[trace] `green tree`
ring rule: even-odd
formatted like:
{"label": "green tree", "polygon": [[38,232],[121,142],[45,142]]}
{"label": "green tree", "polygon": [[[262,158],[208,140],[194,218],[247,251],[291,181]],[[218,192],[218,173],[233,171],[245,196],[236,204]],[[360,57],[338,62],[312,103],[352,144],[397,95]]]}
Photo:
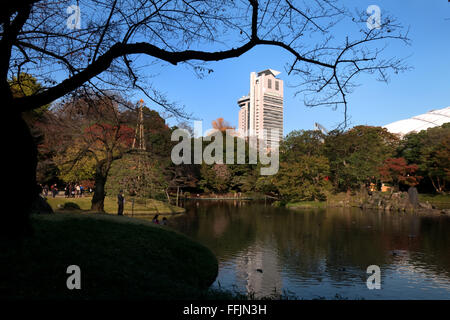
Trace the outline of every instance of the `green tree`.
{"label": "green tree", "polygon": [[426,172],[427,176],[430,180],[436,192],[440,193],[444,193],[446,189],[447,185],[450,181],[450,134],[446,134],[448,135],[442,137],[438,141],[434,141],[434,145],[428,145],[423,147],[423,153],[421,159],[421,167],[422,171]]}
{"label": "green tree", "polygon": [[399,148],[398,152],[399,156],[404,157],[410,165],[414,163],[418,165],[418,173],[426,179],[421,180],[422,189],[427,190],[426,182],[431,185],[435,192],[444,193],[448,188],[450,180],[448,173],[450,166],[450,122],[438,127],[431,128],[415,133],[411,133],[405,136]]}
{"label": "green tree", "polygon": [[[18,76],[14,76],[8,81],[12,94],[14,98],[20,98],[28,96],[32,96],[39,93],[44,89],[42,85],[35,77],[30,74],[22,72]],[[35,121],[40,120],[49,108],[50,104],[46,104],[38,108],[26,111],[22,115],[27,124],[32,128]]]}
{"label": "green tree", "polygon": [[202,178],[199,183],[203,190],[207,192],[213,192],[224,193],[230,191],[230,185],[232,177],[231,173],[226,164],[215,164],[211,165],[203,164],[201,166],[201,176]]}
{"label": "green tree", "polygon": [[164,174],[164,169],[159,162],[151,158],[149,152],[137,152],[124,155],[122,158],[114,161],[109,172],[107,181],[105,186],[106,194],[116,196],[121,189],[128,195],[139,198],[165,199],[165,194],[167,190],[168,183]]}
{"label": "green tree", "polygon": [[361,188],[368,182],[379,179],[380,175],[378,169],[382,164],[384,160],[394,155],[399,142],[399,138],[385,129],[380,127],[364,126],[357,126],[345,132],[333,131],[325,137],[325,154],[330,163],[331,178],[336,191],[344,191]]}
{"label": "green tree", "polygon": [[294,162],[282,162],[278,173],[270,178],[283,199],[289,201],[310,201],[315,200],[319,201],[326,200],[326,195],[329,190],[330,192],[331,185],[328,179],[329,171],[329,164],[328,159],[323,156],[312,156],[302,155]]}
{"label": "green tree", "polygon": [[93,180],[95,177],[96,163],[96,159],[90,153],[86,153],[84,156],[80,157],[78,156],[82,153],[85,146],[81,141],[74,141],[73,144],[68,147],[67,148],[64,153],[59,153],[54,156],[53,160],[56,164],[58,168],[59,178],[63,181],[67,183],[79,182],[83,180]]}
{"label": "green tree", "polygon": [[[232,146],[233,159],[232,164],[226,164],[227,154],[227,148],[225,136],[226,132],[225,131],[230,128],[226,121],[221,118],[217,119],[219,120],[213,121],[213,125],[217,131],[223,136],[222,163],[224,164],[211,164],[213,165],[202,164],[200,171],[201,176],[199,184],[206,192],[217,192],[222,193],[234,191],[235,192],[247,192],[254,191],[254,186],[259,175],[258,164],[249,164],[250,147],[248,141],[244,140],[239,137],[233,136],[233,148]],[[244,160],[242,164],[237,163],[238,161],[238,144],[244,146],[242,151],[245,152]],[[203,140],[203,150],[210,142]]]}
{"label": "green tree", "polygon": [[324,151],[324,139],[325,137],[323,133],[317,130],[299,130],[290,132],[283,140],[280,145],[280,160],[285,161],[295,160],[302,156],[319,156],[323,155]]}

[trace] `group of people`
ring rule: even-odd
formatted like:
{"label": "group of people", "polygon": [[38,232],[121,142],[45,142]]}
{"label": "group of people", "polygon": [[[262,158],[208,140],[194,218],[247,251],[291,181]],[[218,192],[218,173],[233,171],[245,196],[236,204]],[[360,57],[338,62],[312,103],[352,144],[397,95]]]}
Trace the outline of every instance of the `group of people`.
{"label": "group of people", "polygon": [[[81,197],[87,192],[92,193],[92,189],[90,188],[86,189],[83,185],[79,184],[70,183],[65,186],[64,190],[64,194],[66,198],[77,198]],[[59,190],[56,183],[52,184],[49,188],[48,183],[43,186],[44,185],[40,184],[39,185],[42,191],[42,195],[45,197],[48,197],[50,192],[50,195],[54,198],[58,195],[59,191]]]}
{"label": "group of people", "polygon": [[57,187],[56,183],[49,187],[48,184],[47,184],[43,186],[40,183],[40,187],[45,198],[46,197],[47,197],[49,193],[50,192],[53,198],[55,198],[59,191]]}
{"label": "group of people", "polygon": [[167,225],[167,223],[168,221],[166,217],[163,217],[162,222],[161,220],[161,224],[158,219],[159,215],[157,213],[152,220],[152,222],[156,224]]}
{"label": "group of people", "polygon": [[64,187],[65,192],[64,194],[66,198],[81,198],[85,192],[86,191],[84,186],[79,184],[76,184],[70,183],[68,184],[67,184],[65,188]]}

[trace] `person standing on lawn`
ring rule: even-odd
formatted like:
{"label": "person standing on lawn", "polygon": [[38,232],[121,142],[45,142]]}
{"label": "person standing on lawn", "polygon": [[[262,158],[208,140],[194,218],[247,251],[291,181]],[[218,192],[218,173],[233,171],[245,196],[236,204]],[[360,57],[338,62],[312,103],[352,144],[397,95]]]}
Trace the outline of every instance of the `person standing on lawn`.
{"label": "person standing on lawn", "polygon": [[123,190],[120,190],[118,196],[118,215],[121,216],[123,215],[123,212],[125,199],[123,195]]}

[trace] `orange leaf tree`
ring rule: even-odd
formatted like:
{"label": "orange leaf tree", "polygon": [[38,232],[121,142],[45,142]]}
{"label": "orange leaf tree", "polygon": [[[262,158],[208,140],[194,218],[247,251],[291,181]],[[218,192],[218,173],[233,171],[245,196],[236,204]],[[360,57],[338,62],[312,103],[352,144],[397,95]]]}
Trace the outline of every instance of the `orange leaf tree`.
{"label": "orange leaf tree", "polygon": [[404,185],[414,186],[418,184],[421,177],[414,174],[418,170],[418,166],[415,164],[410,164],[409,166],[404,158],[388,158],[383,162],[383,166],[379,168],[380,175],[383,182],[388,182],[399,188],[400,184],[406,184]]}

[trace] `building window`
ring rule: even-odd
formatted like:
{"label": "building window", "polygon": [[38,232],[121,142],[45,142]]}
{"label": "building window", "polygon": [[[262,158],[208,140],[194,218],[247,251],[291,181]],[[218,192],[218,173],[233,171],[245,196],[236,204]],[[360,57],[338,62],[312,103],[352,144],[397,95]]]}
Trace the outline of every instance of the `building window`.
{"label": "building window", "polygon": [[277,90],[278,92],[279,88],[279,81],[275,81],[275,90]]}
{"label": "building window", "polygon": [[272,83],[271,79],[268,79],[268,88],[271,89],[272,87]]}

